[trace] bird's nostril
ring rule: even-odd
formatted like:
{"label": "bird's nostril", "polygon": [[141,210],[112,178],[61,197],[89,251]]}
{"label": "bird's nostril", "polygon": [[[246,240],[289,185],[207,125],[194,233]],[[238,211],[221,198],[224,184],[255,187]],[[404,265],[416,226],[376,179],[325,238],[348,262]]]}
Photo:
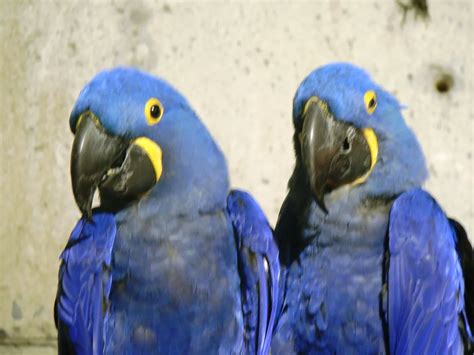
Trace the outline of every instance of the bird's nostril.
{"label": "bird's nostril", "polygon": [[347,137],[344,140],[342,148],[344,152],[346,152],[350,151],[351,147],[350,143]]}

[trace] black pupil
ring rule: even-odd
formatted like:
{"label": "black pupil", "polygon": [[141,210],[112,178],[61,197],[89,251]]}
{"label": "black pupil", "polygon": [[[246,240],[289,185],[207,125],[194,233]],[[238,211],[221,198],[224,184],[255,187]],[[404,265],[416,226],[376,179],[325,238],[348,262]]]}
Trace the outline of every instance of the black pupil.
{"label": "black pupil", "polygon": [[161,111],[160,107],[157,105],[153,105],[152,107],[151,105],[150,112],[151,116],[156,119],[160,117]]}
{"label": "black pupil", "polygon": [[371,108],[375,106],[375,100],[373,97],[369,102],[369,107]]}

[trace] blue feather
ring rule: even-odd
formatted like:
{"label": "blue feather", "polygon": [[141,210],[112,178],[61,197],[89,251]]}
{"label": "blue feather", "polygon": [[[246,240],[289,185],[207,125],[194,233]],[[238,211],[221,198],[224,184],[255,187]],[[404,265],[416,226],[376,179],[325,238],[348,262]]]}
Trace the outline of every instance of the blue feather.
{"label": "blue feather", "polygon": [[461,336],[458,329],[459,318],[464,310],[464,279],[455,244],[455,235],[447,218],[434,199],[421,189],[413,189],[401,195],[394,203],[390,212],[389,241],[390,262],[388,276],[388,321],[391,354],[448,353],[461,353],[463,346]]}
{"label": "blue feather", "polygon": [[[261,209],[249,194],[242,191],[234,190],[229,194],[227,208],[235,233],[239,250],[240,266],[244,297],[242,298],[245,318],[245,326],[249,330],[247,341],[250,345],[249,353],[268,354],[276,319],[279,296],[279,256],[277,247],[273,237],[273,233]],[[258,330],[258,338],[256,342],[256,351],[253,345],[255,341],[255,330]],[[268,266],[268,272],[264,264]],[[256,262],[251,259],[256,259]]]}
{"label": "blue feather", "polygon": [[111,266],[111,255],[116,233],[116,225],[113,215],[106,213],[95,213],[89,222],[84,218],[79,221],[71,234],[68,244],[60,257],[62,261],[59,274],[59,287],[57,299],[57,312],[58,322],[64,327],[60,327],[59,338],[65,337],[69,339],[59,341],[66,343],[71,342],[74,346],[77,354],[102,354],[104,347],[104,334],[103,330],[106,308],[110,292],[111,276],[109,270]]}

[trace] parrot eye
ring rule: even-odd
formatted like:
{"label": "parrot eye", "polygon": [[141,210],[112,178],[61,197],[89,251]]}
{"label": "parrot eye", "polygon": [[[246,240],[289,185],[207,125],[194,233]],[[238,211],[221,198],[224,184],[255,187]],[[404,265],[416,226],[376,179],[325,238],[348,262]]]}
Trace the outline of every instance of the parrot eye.
{"label": "parrot eye", "polygon": [[164,110],[162,105],[160,101],[156,98],[150,98],[147,102],[145,106],[144,112],[147,120],[147,122],[150,126],[153,125],[157,124],[161,119],[163,115]]}
{"label": "parrot eye", "polygon": [[377,99],[376,94],[374,91],[370,90],[368,91],[366,91],[364,95],[364,101],[366,109],[369,115],[373,114],[377,105]]}

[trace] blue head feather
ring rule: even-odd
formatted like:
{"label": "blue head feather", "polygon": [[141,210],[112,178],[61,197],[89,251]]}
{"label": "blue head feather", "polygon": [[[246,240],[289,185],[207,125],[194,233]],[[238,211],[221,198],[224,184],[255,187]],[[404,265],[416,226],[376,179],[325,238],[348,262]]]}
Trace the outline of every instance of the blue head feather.
{"label": "blue head feather", "polygon": [[[163,172],[160,180],[148,195],[140,201],[142,213],[156,213],[175,211],[186,214],[186,210],[204,210],[220,205],[224,206],[228,188],[228,179],[225,158],[207,130],[189,105],[186,99],[167,82],[133,68],[120,67],[98,73],[82,90],[70,115],[70,125],[73,130],[81,113],[90,110],[98,117],[102,125],[108,133],[130,139],[143,136],[150,138],[161,147],[163,155]],[[163,107],[163,115],[160,122],[152,126],[147,123],[144,109],[147,101],[154,97],[159,99]],[[154,202],[147,208],[146,204],[150,201]]]}
{"label": "blue head feather", "polygon": [[[294,97],[293,120],[295,126],[300,126],[301,112],[305,102],[312,96],[316,96],[327,102],[333,115],[336,119],[350,123],[359,128],[372,128],[377,136],[379,147],[379,153],[376,165],[365,183],[351,190],[362,193],[360,197],[386,195],[392,196],[413,187],[421,186],[427,176],[427,171],[423,154],[420,146],[414,134],[406,124],[401,113],[401,106],[396,98],[372,81],[371,77],[363,70],[348,63],[334,63],[319,68],[310,73],[300,85]],[[377,96],[377,106],[373,114],[369,115],[366,110],[364,102],[364,93],[369,90],[373,90]]]}

